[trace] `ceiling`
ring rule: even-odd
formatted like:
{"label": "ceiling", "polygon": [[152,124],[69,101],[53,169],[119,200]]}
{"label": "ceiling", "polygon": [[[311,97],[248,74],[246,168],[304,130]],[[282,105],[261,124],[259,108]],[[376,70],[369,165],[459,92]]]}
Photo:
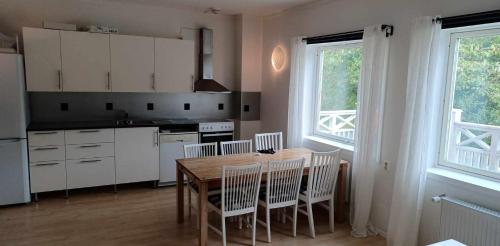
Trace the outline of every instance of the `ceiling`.
{"label": "ceiling", "polygon": [[277,13],[289,8],[307,3],[317,1],[315,0],[107,0],[109,1],[138,4],[145,5],[163,7],[181,8],[192,9],[200,11],[205,11],[210,8],[216,8],[221,10],[221,14],[227,14],[231,15],[238,14],[249,14],[261,16],[271,15],[272,14]]}

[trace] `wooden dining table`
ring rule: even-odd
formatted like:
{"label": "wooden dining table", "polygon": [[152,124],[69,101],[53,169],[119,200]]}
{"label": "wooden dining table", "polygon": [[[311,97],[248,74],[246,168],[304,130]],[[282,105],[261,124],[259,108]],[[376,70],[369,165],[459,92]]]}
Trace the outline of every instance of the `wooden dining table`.
{"label": "wooden dining table", "polygon": [[[268,164],[270,160],[289,160],[293,159],[306,158],[304,173],[307,176],[310,164],[311,156],[313,151],[305,148],[295,148],[291,149],[278,150],[275,154],[268,154],[250,153],[234,155],[216,156],[200,158],[194,158],[180,159],[176,160],[177,186],[177,223],[184,223],[184,197],[185,175],[197,185],[199,189],[197,212],[200,226],[198,239],[200,245],[207,245],[208,229],[208,213],[207,208],[209,187],[211,188],[220,187],[222,175],[222,167],[226,165],[244,165],[254,163],[263,163],[263,181],[268,170]],[[345,204],[348,162],[346,161],[341,161],[337,182],[337,198],[335,206],[335,217],[337,222],[343,222],[345,218]]]}

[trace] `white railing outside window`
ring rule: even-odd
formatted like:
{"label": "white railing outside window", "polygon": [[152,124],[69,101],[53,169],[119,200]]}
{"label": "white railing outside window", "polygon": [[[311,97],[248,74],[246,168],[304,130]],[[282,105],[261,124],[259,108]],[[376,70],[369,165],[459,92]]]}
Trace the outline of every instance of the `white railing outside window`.
{"label": "white railing outside window", "polygon": [[500,126],[488,125],[465,122],[461,121],[462,110],[458,109],[453,109],[450,124],[448,147],[448,160],[449,162],[465,166],[492,172],[500,172],[500,153],[499,149],[500,135]]}
{"label": "white railing outside window", "polygon": [[329,135],[334,136],[351,143],[354,142],[354,137],[356,114],[356,110],[338,110],[334,111],[319,111],[319,118],[317,122],[317,132],[323,135]]}

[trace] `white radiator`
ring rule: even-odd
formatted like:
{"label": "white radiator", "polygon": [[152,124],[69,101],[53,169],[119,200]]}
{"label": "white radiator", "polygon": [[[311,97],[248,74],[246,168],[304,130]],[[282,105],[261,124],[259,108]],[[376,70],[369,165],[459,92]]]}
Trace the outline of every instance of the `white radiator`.
{"label": "white radiator", "polygon": [[432,201],[441,202],[440,235],[440,240],[454,239],[469,246],[500,246],[500,212],[491,210],[480,206],[463,201],[447,197],[443,195],[438,197],[434,197]]}

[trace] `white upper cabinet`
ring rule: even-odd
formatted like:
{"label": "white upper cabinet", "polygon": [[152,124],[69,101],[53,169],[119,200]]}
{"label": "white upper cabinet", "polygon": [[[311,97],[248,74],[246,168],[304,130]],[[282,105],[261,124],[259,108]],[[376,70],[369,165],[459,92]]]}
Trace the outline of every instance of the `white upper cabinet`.
{"label": "white upper cabinet", "polygon": [[112,90],[115,92],[151,92],[155,91],[154,58],[154,38],[150,37],[133,36],[125,35],[110,35],[111,63],[111,70]]}
{"label": "white upper cabinet", "polygon": [[195,45],[193,40],[184,40],[160,38],[155,38],[155,65],[156,87],[157,91],[164,92],[193,92],[194,75],[195,67]]}
{"label": "white upper cabinet", "polygon": [[195,64],[195,43],[191,40],[185,40],[109,34],[53,30],[37,28],[23,28],[27,83],[27,91],[56,91],[79,92],[165,92],[187,93],[193,91]]}
{"label": "white upper cabinet", "polygon": [[63,31],[61,34],[61,47],[62,69],[63,91],[100,92],[111,91],[110,70],[110,56],[109,35],[83,32]]}
{"label": "white upper cabinet", "polygon": [[60,31],[56,30],[52,30],[35,28],[23,28],[24,51],[25,57],[26,75],[27,91],[62,91],[62,82],[60,77],[61,73],[61,52]]}

